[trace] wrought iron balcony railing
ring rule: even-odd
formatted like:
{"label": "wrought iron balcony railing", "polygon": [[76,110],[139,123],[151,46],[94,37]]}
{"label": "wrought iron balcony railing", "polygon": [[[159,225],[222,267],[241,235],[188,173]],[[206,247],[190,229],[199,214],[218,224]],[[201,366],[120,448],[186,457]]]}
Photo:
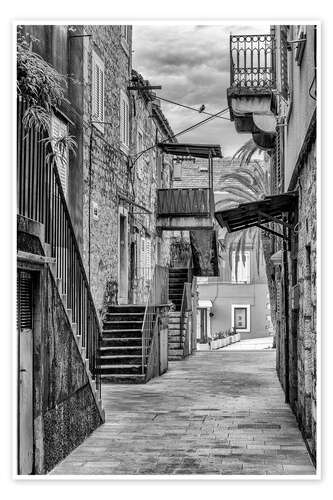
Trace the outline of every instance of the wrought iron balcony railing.
{"label": "wrought iron balcony railing", "polygon": [[275,75],[273,51],[274,51],[274,37],[270,34],[262,35],[230,35],[230,88],[247,88],[270,89],[275,86]]}
{"label": "wrought iron balcony railing", "polygon": [[182,188],[180,189],[162,189],[158,190],[157,203],[157,215],[160,217],[168,217],[209,216],[211,213],[211,206],[212,196],[211,189],[207,188]]}

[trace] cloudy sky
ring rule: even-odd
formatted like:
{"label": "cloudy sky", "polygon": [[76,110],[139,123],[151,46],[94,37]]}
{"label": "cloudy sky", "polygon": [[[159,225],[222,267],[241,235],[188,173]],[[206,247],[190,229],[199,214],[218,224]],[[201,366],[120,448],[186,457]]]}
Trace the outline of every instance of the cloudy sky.
{"label": "cloudy sky", "polygon": [[[156,94],[179,103],[199,108],[204,103],[206,112],[215,113],[227,107],[226,90],[229,84],[229,34],[256,34],[269,32],[269,26],[259,25],[221,25],[217,26],[209,25],[133,25],[133,66],[146,79],[153,85],[162,85],[162,90],[157,90]],[[226,119],[216,118],[201,127],[179,137],[180,142],[215,143],[221,144],[223,156],[231,156],[251,136],[236,133],[234,124]],[[162,108],[174,131],[177,132],[203,119],[207,116],[170,104],[162,102]],[[228,111],[221,116],[229,118]]]}

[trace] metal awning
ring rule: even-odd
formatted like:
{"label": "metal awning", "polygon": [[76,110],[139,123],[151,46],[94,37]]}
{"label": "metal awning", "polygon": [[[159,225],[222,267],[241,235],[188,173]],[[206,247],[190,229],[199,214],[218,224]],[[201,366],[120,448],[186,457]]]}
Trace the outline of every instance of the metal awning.
{"label": "metal awning", "polygon": [[297,199],[297,192],[289,192],[278,195],[268,196],[261,200],[240,204],[233,208],[215,212],[215,217],[221,227],[226,227],[229,233],[255,226],[281,237],[285,236],[262,225],[270,222],[274,222],[282,225],[290,229],[293,227],[283,219],[283,215],[294,210]]}
{"label": "metal awning", "polygon": [[203,144],[181,143],[168,143],[162,142],[158,143],[158,147],[165,153],[177,156],[189,156],[199,158],[213,158],[215,157],[222,158],[222,154],[220,145],[212,144]]}

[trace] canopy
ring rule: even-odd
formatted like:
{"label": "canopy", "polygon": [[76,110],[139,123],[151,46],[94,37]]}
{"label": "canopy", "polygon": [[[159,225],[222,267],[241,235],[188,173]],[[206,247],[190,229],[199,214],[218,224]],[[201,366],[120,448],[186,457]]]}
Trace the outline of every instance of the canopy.
{"label": "canopy", "polygon": [[222,227],[226,227],[229,233],[255,226],[261,227],[261,225],[270,222],[276,222],[281,224],[285,224],[282,218],[283,213],[290,212],[294,209],[297,198],[297,192],[293,191],[277,195],[267,196],[262,200],[240,204],[234,208],[215,212],[215,217],[220,225]]}
{"label": "canopy", "polygon": [[188,156],[200,158],[212,158],[217,157],[222,158],[222,154],[220,145],[206,144],[177,143],[168,143],[162,142],[157,145],[164,153],[179,156]]}

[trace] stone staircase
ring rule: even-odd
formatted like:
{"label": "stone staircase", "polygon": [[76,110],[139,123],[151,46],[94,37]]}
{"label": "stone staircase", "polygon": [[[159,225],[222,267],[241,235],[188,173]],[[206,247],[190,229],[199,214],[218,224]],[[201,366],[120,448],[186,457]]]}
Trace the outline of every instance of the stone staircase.
{"label": "stone staircase", "polygon": [[146,365],[142,374],[142,336],[141,332],[145,309],[145,305],[118,305],[109,307],[104,317],[102,334],[103,340],[99,350],[99,369],[103,383],[144,383],[146,376]]}
{"label": "stone staircase", "polygon": [[182,345],[184,338],[184,333],[187,321],[187,313],[185,317],[183,328],[181,330],[180,319],[181,314],[180,312],[182,300],[184,285],[188,278],[188,268],[169,268],[169,300],[172,301],[175,306],[175,311],[169,313],[168,340],[169,349],[168,352],[168,360],[173,361],[183,359],[184,355]]}

